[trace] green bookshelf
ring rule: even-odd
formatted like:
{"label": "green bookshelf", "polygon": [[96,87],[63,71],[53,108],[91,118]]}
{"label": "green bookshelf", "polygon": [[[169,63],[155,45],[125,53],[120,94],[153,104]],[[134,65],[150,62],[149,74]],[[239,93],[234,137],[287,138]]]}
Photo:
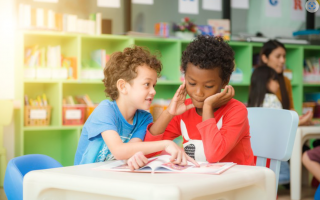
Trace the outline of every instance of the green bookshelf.
{"label": "green bookshelf", "polygon": [[[65,166],[73,165],[73,161],[81,131],[83,125],[75,126],[66,126],[62,125],[62,98],[70,95],[74,96],[88,94],[93,101],[98,103],[106,98],[103,84],[101,80],[83,80],[80,78],[83,63],[89,63],[90,54],[93,50],[100,49],[105,49],[107,54],[111,54],[116,51],[121,51],[125,48],[133,45],[146,46],[153,52],[159,51],[161,54],[161,59],[163,66],[161,74],[166,79],[159,79],[156,88],[156,98],[170,99],[181,84],[180,78],[180,74],[181,55],[190,41],[186,40],[135,37],[108,35],[92,36],[77,34],[69,34],[49,32],[29,32],[20,32],[17,39],[19,45],[17,48],[17,72],[15,76],[16,80],[16,97],[22,101],[25,94],[32,98],[45,93],[52,109],[51,122],[49,126],[24,126],[24,107],[23,102],[20,110],[15,110],[15,128],[16,132],[15,143],[15,151],[17,156],[34,153],[45,154],[50,156],[57,160]],[[24,69],[24,47],[36,45],[43,47],[60,45],[62,54],[68,57],[77,57],[77,80],[31,79],[25,79],[23,75]],[[294,45],[286,45],[287,51],[287,67],[293,71],[293,77],[292,81],[294,104],[296,110],[301,114],[304,92],[315,92],[320,90],[320,84],[309,84],[303,83],[303,58],[315,56],[320,57],[320,46]],[[236,67],[240,69],[243,73],[243,81],[239,83],[229,83],[234,86],[236,92],[235,98],[243,102],[247,102],[251,75],[252,71],[252,55],[259,52],[262,46],[260,43],[235,42],[231,41],[229,43],[235,53],[235,57]]]}

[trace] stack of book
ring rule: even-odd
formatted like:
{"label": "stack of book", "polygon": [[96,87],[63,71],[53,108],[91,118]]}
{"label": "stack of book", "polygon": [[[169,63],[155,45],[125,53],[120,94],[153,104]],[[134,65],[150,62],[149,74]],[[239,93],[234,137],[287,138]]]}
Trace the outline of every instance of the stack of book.
{"label": "stack of book", "polygon": [[25,65],[24,76],[27,79],[32,79],[36,78],[41,79],[77,79],[77,62],[75,57],[64,57],[61,53],[61,46],[54,46],[40,47],[37,45],[30,46],[26,47],[25,46],[24,67]]}
{"label": "stack of book", "polygon": [[29,5],[23,4],[19,4],[19,20],[20,28],[25,29],[47,30],[56,31],[78,33],[82,33],[92,35],[99,35],[103,33],[111,33],[111,20],[102,19],[101,13],[95,13],[90,15],[88,19],[80,19],[77,15],[57,13],[52,10],[49,10],[41,8],[34,8]]}

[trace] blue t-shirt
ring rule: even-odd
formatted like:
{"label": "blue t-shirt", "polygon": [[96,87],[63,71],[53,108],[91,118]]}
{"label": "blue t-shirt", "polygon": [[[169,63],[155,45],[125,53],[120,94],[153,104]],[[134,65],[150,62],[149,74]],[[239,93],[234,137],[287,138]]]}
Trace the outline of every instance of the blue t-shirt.
{"label": "blue t-shirt", "polygon": [[129,124],[124,118],[119,109],[115,101],[104,100],[97,106],[90,116],[86,122],[83,127],[74,161],[74,165],[92,163],[97,162],[101,162],[114,159],[113,156],[104,141],[102,137],[101,133],[108,130],[113,130],[117,132],[124,143],[129,142],[131,138],[139,138],[143,141],[146,133],[147,126],[153,121],[152,116],[149,112],[142,110],[137,110],[134,116],[133,120],[133,124]]}

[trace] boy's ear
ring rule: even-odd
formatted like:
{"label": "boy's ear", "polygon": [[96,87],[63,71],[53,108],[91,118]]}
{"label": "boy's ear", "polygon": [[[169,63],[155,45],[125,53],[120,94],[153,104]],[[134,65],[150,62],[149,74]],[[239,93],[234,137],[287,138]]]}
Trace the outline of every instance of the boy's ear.
{"label": "boy's ear", "polygon": [[229,84],[230,78],[230,77],[225,81],[224,82],[222,86],[222,88],[226,88],[224,87]]}
{"label": "boy's ear", "polygon": [[123,79],[120,79],[118,80],[116,86],[117,84],[117,88],[119,92],[119,93],[123,94],[127,94],[127,90],[126,85],[127,82]]}

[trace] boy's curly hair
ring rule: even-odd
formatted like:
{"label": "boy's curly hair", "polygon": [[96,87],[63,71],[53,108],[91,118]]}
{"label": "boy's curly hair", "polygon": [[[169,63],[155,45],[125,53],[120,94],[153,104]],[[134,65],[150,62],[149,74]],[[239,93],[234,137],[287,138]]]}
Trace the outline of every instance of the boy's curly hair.
{"label": "boy's curly hair", "polygon": [[232,49],[221,37],[217,37],[200,35],[193,41],[189,44],[184,52],[183,52],[181,60],[183,70],[185,73],[187,69],[187,65],[189,62],[201,69],[213,69],[217,67],[220,68],[220,77],[224,83],[225,82],[228,81],[234,69],[234,53]]}
{"label": "boy's curly hair", "polygon": [[148,49],[144,47],[135,46],[132,48],[125,48],[123,52],[119,51],[112,54],[104,69],[104,77],[103,82],[105,87],[105,91],[107,98],[108,96],[113,100],[115,100],[119,97],[119,93],[116,84],[119,79],[123,79],[128,82],[132,80],[137,77],[137,73],[136,68],[139,66],[146,65],[155,70],[158,76],[162,69],[162,65],[160,61],[157,57],[160,56],[159,53],[152,55]]}

